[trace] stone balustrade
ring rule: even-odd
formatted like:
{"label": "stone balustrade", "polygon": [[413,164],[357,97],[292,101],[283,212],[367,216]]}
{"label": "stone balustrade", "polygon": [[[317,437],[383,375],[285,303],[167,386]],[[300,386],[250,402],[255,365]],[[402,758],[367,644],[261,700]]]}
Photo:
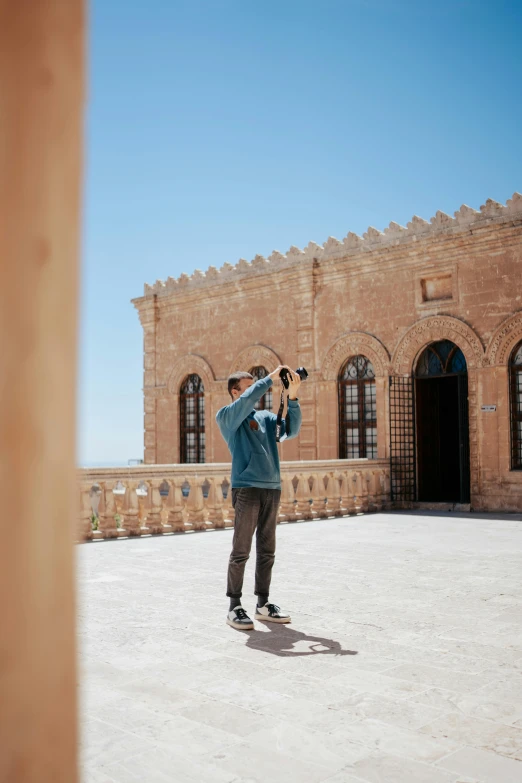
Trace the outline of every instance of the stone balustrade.
{"label": "stone balustrade", "polygon": [[[217,464],[171,465],[147,465],[133,467],[86,469],[79,469],[80,513],[78,539],[85,540],[170,533],[231,527],[234,523],[234,512],[231,501],[229,463]],[[365,460],[287,461],[281,464],[282,489],[279,522],[294,522],[370,512],[388,508],[390,503],[390,477],[388,460]]]}

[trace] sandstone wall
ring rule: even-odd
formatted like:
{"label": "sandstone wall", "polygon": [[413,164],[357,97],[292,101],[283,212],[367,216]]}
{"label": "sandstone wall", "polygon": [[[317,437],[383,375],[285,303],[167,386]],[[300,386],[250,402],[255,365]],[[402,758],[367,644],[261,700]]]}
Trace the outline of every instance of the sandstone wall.
{"label": "sandstone wall", "polygon": [[[510,470],[508,363],[511,350],[522,338],[522,198],[517,193],[504,206],[489,200],[478,212],[463,205],[453,218],[439,212],[429,223],[415,216],[405,229],[393,223],[382,233],[371,228],[360,238],[350,233],[342,242],[330,237],[323,247],[312,243],[303,251],[293,247],[286,255],[275,252],[267,259],[257,256],[250,264],[242,260],[234,267],[229,265],[145,287],[145,296],[135,301],[144,329],[145,462],[171,463],[179,461],[179,387],[187,373],[198,372],[205,383],[207,461],[224,462],[230,458],[215,424],[215,412],[228,401],[226,378],[231,371],[262,364],[271,369],[280,361],[295,366],[304,365],[311,375],[302,388],[303,427],[299,438],[281,446],[284,460],[338,458],[338,418],[337,379],[340,368],[351,354],[363,353],[371,359],[377,375],[378,457],[389,457],[388,375],[411,375],[418,355],[428,343],[447,337],[462,348],[468,364],[470,418],[471,504],[476,508],[522,508],[522,472]],[[481,405],[497,405],[497,412],[482,412]]]}

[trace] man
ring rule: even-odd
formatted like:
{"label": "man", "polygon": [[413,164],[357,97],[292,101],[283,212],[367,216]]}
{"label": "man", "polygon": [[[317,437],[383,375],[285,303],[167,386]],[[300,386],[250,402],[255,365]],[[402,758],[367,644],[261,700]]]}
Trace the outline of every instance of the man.
{"label": "man", "polygon": [[[235,525],[232,551],[229,561],[227,583],[227,595],[230,601],[227,623],[236,629],[251,630],[255,626],[241,604],[242,590],[245,566],[249,557],[254,532],[257,528],[256,551],[255,593],[257,597],[255,619],[272,622],[287,623],[291,621],[290,617],[269,601],[271,575],[275,557],[276,526],[281,493],[280,467],[276,438],[277,415],[265,410],[255,410],[254,406],[278,378],[283,366],[279,366],[268,376],[255,382],[253,376],[246,372],[236,372],[228,378],[228,389],[232,402],[217,412],[217,423],[232,455],[232,501],[235,512]],[[301,424],[301,411],[296,394],[302,379],[287,366],[289,375],[287,418],[282,421],[280,439],[297,437]]]}

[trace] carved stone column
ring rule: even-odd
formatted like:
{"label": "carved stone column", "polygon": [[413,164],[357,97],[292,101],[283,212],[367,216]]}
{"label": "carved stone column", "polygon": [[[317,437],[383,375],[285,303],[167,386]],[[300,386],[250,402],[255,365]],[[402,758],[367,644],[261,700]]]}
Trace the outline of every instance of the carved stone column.
{"label": "carved stone column", "polygon": [[384,493],[383,509],[386,510],[391,508],[391,480],[390,475],[389,470],[382,471],[382,476],[381,480],[383,495]]}
{"label": "carved stone column", "polygon": [[93,512],[91,502],[91,482],[80,482],[80,516],[77,537],[79,541],[85,541],[93,538],[92,519]]}
{"label": "carved stone column", "polygon": [[84,21],[82,0],[35,2],[0,0],[0,484],[4,490],[1,519],[0,592],[3,597],[0,643],[0,779],[9,783],[74,783],[78,780],[76,757],[77,720],[76,714],[75,587],[73,545],[78,509],[78,496],[75,455],[77,304],[84,60]]}
{"label": "carved stone column", "polygon": [[327,517],[327,509],[325,501],[325,495],[326,497],[324,482],[324,475],[322,471],[313,474],[312,479],[312,508],[314,516],[322,519]]}
{"label": "carved stone column", "polygon": [[296,517],[295,504],[295,494],[291,475],[283,473],[281,477],[282,491],[280,505],[280,511],[278,521],[295,521]]}
{"label": "carved stone column", "polygon": [[335,473],[331,473],[327,475],[326,498],[326,506],[327,514],[331,516],[339,516],[341,509],[341,503],[340,496],[339,481]]}
{"label": "carved stone column", "polygon": [[361,471],[355,471],[353,475],[354,479],[354,498],[355,513],[361,513],[363,510],[364,501],[363,500],[363,477]]}
{"label": "carved stone column", "polygon": [[140,533],[147,534],[151,532],[148,526],[148,521],[150,506],[150,500],[149,496],[150,492],[150,488],[145,481],[141,481],[138,485],[136,492],[138,503],[138,516]]}
{"label": "carved stone column", "polygon": [[168,501],[171,490],[168,480],[162,480],[158,489],[160,497],[161,503],[160,519],[161,519],[163,533],[168,533],[172,532],[172,528],[169,523],[169,506]]}
{"label": "carved stone column", "polygon": [[312,514],[310,500],[311,495],[309,485],[308,475],[301,473],[298,477],[298,483],[296,493],[297,506],[296,513],[297,518],[307,520],[312,519]]}
{"label": "carved stone column", "polygon": [[115,519],[117,530],[117,534],[121,536],[126,535],[125,524],[125,501],[127,493],[127,489],[120,479],[115,484],[112,489],[115,506]]}
{"label": "carved stone column", "polygon": [[225,527],[233,527],[235,523],[235,512],[234,508],[232,504],[232,488],[230,482],[230,478],[231,477],[227,476],[229,483],[228,485],[227,496],[224,501]]}
{"label": "carved stone column", "polygon": [[104,538],[114,538],[118,536],[118,530],[115,518],[117,512],[114,495],[112,490],[116,482],[105,482],[103,485],[98,509],[99,529]]}
{"label": "carved stone column", "polygon": [[376,511],[380,511],[383,506],[382,472],[381,469],[376,471],[372,471],[373,483],[374,491],[373,489],[374,502],[374,506]]}
{"label": "carved stone column", "polygon": [[149,515],[147,523],[151,533],[156,534],[162,534],[164,531],[163,523],[161,514],[163,505],[160,491],[160,487],[163,482],[162,479],[153,479],[151,482],[150,503],[151,503]]}
{"label": "carved stone column", "polygon": [[372,470],[368,470],[365,475],[368,489],[368,496],[367,500],[369,512],[375,512],[377,509],[377,498],[379,490],[377,484],[376,476],[376,472]]}
{"label": "carved stone column", "polygon": [[182,487],[183,480],[178,481],[178,480],[171,479],[169,482],[170,487],[168,499],[168,523],[173,531],[174,532],[185,532],[184,504],[183,500]]}
{"label": "carved stone column", "polygon": [[361,510],[365,513],[369,511],[369,482],[370,476],[369,471],[364,470],[361,474],[362,498],[361,496],[362,503]]}
{"label": "carved stone column", "polygon": [[187,510],[190,523],[195,530],[204,530],[207,528],[206,521],[207,516],[203,491],[203,484],[206,480],[199,476],[190,476],[190,490],[187,502]]}
{"label": "carved stone column", "polygon": [[128,484],[125,502],[125,526],[128,536],[137,536],[141,535],[141,532],[139,520],[139,508],[137,492],[138,483],[132,481]]}
{"label": "carved stone column", "polygon": [[341,508],[343,514],[348,514],[353,513],[354,507],[353,499],[352,478],[350,471],[343,471],[340,477]]}
{"label": "carved stone column", "polygon": [[225,522],[224,501],[221,483],[223,477],[212,477],[208,479],[210,485],[208,499],[207,497],[208,520],[211,525],[216,528],[225,528]]}

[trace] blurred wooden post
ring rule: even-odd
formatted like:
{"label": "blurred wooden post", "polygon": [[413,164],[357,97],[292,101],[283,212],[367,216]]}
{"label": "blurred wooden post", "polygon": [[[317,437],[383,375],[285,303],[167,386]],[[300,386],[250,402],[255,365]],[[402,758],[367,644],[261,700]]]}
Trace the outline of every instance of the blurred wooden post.
{"label": "blurred wooden post", "polygon": [[0,783],[74,783],[77,779],[77,741],[73,540],[78,512],[75,466],[75,417],[78,269],[84,81],[84,0],[0,0],[0,480],[3,502],[0,518],[0,593],[3,597],[0,636]]}

